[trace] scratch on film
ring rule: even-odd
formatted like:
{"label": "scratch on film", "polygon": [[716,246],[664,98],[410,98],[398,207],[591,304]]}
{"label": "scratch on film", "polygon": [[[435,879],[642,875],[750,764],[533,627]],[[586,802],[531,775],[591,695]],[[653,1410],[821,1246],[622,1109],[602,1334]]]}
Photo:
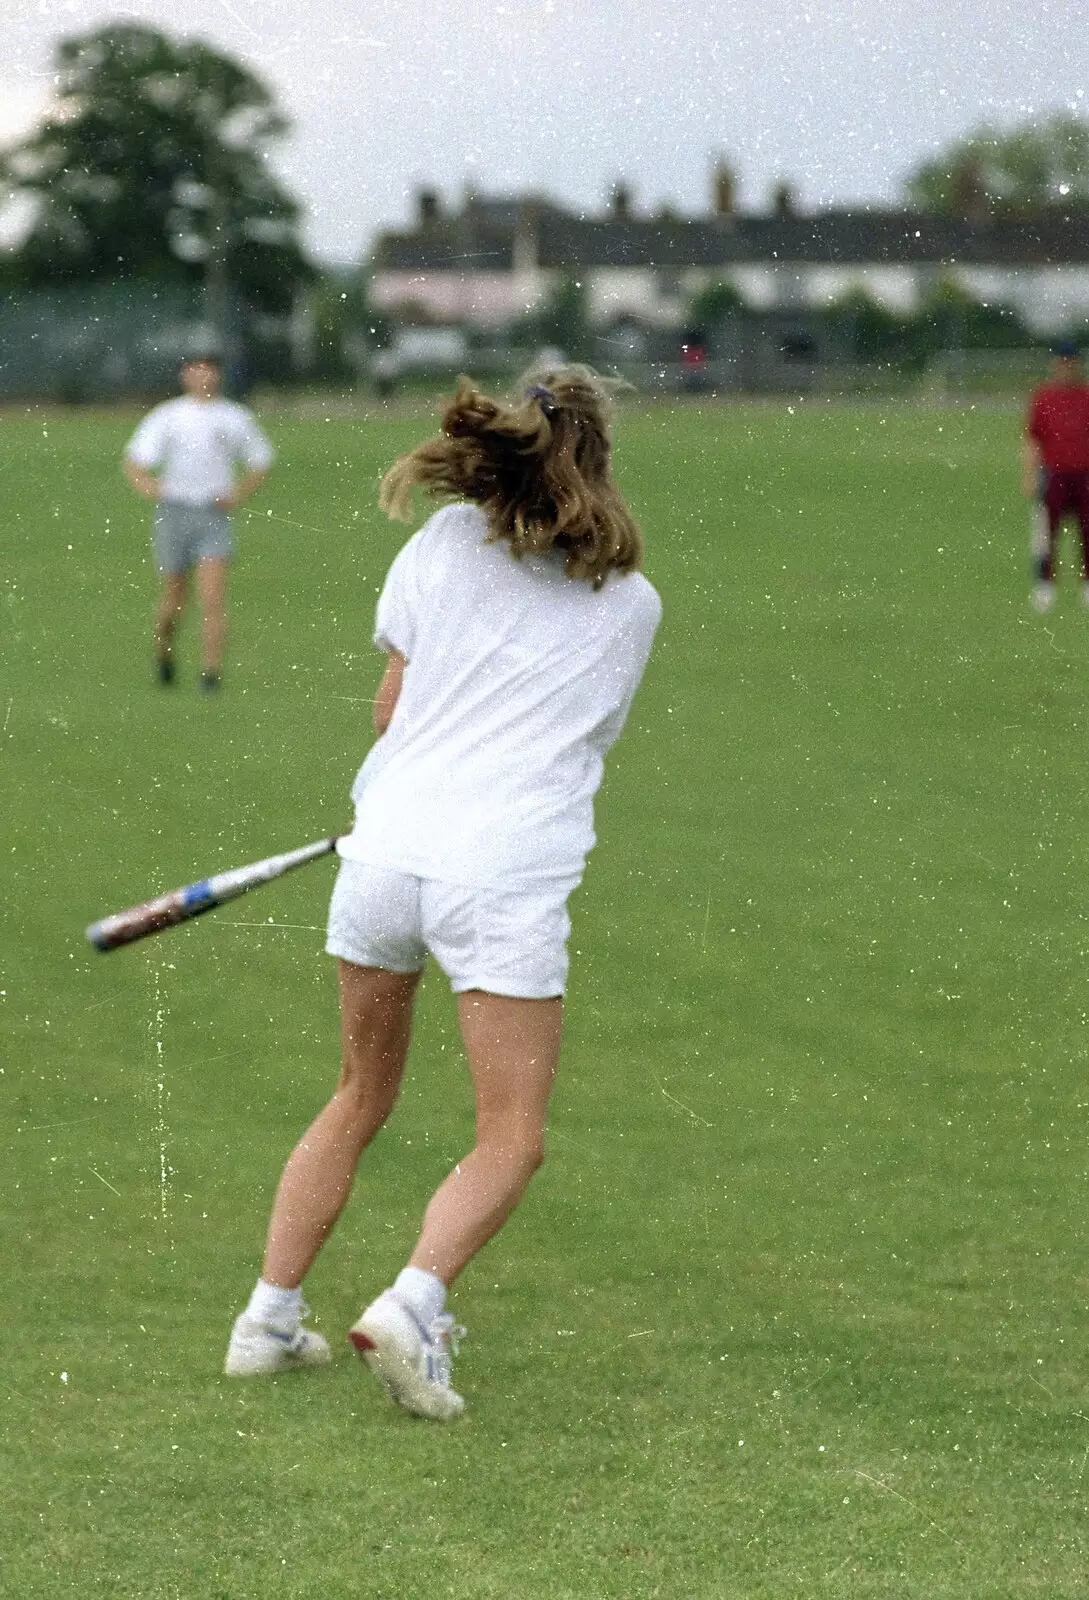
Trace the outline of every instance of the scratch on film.
{"label": "scratch on film", "polygon": [[163,1033],[164,1017],[159,968],[154,969],[154,1015],[152,1025],[155,1047],[155,1119],[154,1130],[159,1150],[160,1208],[161,1219],[165,1222],[168,1215],[169,1168],[166,1151],[166,1139],[164,1054]]}

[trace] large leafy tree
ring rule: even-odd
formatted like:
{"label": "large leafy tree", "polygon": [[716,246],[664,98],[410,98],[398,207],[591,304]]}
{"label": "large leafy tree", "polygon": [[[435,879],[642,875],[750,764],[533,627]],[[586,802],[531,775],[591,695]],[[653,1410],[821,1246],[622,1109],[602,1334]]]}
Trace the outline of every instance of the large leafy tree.
{"label": "large leafy tree", "polygon": [[224,293],[228,284],[255,307],[272,312],[288,309],[298,283],[312,275],[298,240],[299,207],[267,169],[266,146],[288,128],[269,90],[251,72],[196,40],[177,40],[142,25],[116,24],[61,42],[56,55],[57,89],[53,108],[41,128],[4,158],[2,175],[14,192],[34,198],[34,219],[17,255],[20,267],[32,282],[153,275],[204,278],[213,292]]}
{"label": "large leafy tree", "polygon": [[934,160],[922,165],[908,180],[906,187],[908,199],[921,210],[951,213],[1014,215],[1055,207],[1089,206],[1089,123],[1069,114],[1057,114],[1004,133],[985,127],[952,145]]}

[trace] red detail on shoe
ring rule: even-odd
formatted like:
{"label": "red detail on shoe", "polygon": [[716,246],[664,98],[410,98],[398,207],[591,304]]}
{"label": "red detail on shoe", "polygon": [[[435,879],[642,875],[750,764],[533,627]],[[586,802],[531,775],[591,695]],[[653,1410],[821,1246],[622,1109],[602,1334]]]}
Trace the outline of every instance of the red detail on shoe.
{"label": "red detail on shoe", "polygon": [[358,1352],[362,1352],[374,1350],[376,1346],[373,1340],[366,1333],[354,1328],[349,1331],[349,1339]]}

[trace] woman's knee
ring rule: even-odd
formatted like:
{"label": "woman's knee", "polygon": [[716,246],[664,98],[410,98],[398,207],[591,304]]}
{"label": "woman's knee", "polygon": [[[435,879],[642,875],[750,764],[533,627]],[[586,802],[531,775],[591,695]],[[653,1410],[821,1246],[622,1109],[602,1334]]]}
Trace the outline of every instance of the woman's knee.
{"label": "woman's knee", "polygon": [[531,1129],[515,1124],[482,1130],[476,1145],[494,1165],[513,1168],[526,1184],[543,1164],[546,1152],[545,1148],[544,1129]]}
{"label": "woman's knee", "polygon": [[387,1115],[396,1100],[406,1063],[409,1041],[409,1021],[407,1017],[372,1016],[350,1020],[342,1031],[342,1055],[339,1088],[342,1092],[385,1108],[382,1116]]}
{"label": "woman's knee", "polygon": [[545,1161],[546,1149],[544,1130],[540,1128],[533,1136],[526,1140],[523,1146],[523,1158],[530,1170],[531,1175],[541,1167]]}
{"label": "woman's knee", "polygon": [[342,1007],[342,1064],[338,1091],[378,1110],[382,1122],[395,1103],[406,1061],[410,1041],[413,995],[418,975],[406,977],[355,967],[343,961],[340,968]]}
{"label": "woman's knee", "polygon": [[396,1104],[402,1075],[399,1064],[392,1062],[386,1064],[386,1070],[375,1070],[377,1064],[372,1060],[362,1062],[346,1048],[335,1093],[343,1100],[375,1120],[376,1127],[386,1120]]}
{"label": "woman's knee", "polygon": [[157,609],[160,617],[173,619],[179,616],[185,607],[187,596],[187,580],[185,574],[165,576],[160,592]]}

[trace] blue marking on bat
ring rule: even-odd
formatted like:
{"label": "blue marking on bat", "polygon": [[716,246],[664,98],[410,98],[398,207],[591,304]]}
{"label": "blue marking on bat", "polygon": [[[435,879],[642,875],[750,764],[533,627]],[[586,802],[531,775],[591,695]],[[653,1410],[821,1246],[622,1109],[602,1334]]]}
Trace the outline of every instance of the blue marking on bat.
{"label": "blue marking on bat", "polygon": [[185,887],[180,900],[187,911],[192,911],[212,906],[216,904],[209,879],[204,879]]}

